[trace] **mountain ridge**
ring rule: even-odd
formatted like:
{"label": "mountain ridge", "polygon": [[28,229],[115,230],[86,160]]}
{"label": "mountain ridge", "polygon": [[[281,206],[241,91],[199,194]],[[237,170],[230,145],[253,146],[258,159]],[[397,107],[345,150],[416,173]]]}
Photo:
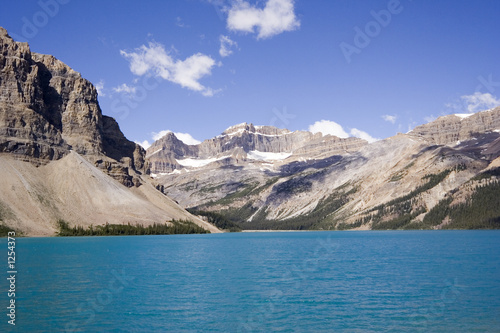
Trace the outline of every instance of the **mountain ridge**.
{"label": "mountain ridge", "polygon": [[[185,207],[198,211],[209,211],[222,214],[246,228],[299,228],[330,229],[357,228],[374,229],[388,227],[437,228],[439,224],[431,225],[423,220],[428,213],[457,193],[469,198],[481,192],[475,188],[485,185],[474,178],[490,172],[489,184],[497,185],[496,166],[500,152],[500,107],[473,114],[443,116],[430,123],[418,126],[412,131],[369,144],[364,143],[352,149],[325,149],[326,154],[322,154],[325,136],[309,134],[302,144],[305,155],[300,149],[286,150],[283,145],[269,145],[259,158],[254,149],[252,133],[259,127],[245,123],[230,127],[220,135],[204,142],[217,142],[216,148],[225,143],[229,135],[236,138],[240,148],[226,149],[230,156],[221,156],[221,150],[215,150],[213,155],[197,155],[195,150],[175,155],[168,141],[160,139],[149,148],[148,152],[159,152],[146,160],[153,171],[157,170],[152,163],[162,163],[160,151],[169,156],[170,169],[153,175],[164,188],[165,193]],[[272,133],[284,133],[288,136],[298,132],[272,128]],[[265,158],[268,152],[276,154],[287,152],[287,156]],[[337,138],[329,138],[329,142],[343,142]],[[311,222],[302,226],[300,219]],[[241,143],[246,138],[252,145]],[[315,150],[307,151],[316,145],[320,148]],[[459,204],[458,199],[449,203]],[[399,224],[393,221],[403,219]]]}
{"label": "mountain ridge", "polygon": [[170,132],[152,144],[147,150],[148,166],[153,174],[171,172],[188,168],[190,166],[182,163],[183,159],[213,159],[213,162],[233,164],[241,160],[266,160],[275,158],[281,160],[289,157],[282,154],[289,154],[293,151],[297,159],[326,157],[340,153],[353,152],[367,144],[365,140],[353,137],[347,138],[341,138],[330,135],[315,134],[305,131],[291,131],[270,126],[255,126],[250,123],[243,123],[230,127],[214,138],[208,139],[197,145],[188,145],[176,138],[174,133]]}

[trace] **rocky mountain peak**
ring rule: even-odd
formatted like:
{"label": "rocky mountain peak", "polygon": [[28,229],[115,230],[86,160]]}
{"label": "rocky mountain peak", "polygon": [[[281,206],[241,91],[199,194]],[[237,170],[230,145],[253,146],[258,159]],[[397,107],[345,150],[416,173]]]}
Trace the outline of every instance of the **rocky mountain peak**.
{"label": "rocky mountain peak", "polygon": [[236,125],[231,126],[228,128],[223,132],[222,131],[222,135],[229,135],[234,134],[245,131],[254,132],[255,132],[255,127],[252,123],[248,123],[244,122]]}
{"label": "rocky mountain peak", "polygon": [[422,137],[434,144],[444,145],[449,144],[454,144],[458,142],[472,139],[479,133],[492,132],[500,129],[500,107],[472,114],[454,114],[440,117],[432,122],[418,126],[407,134],[414,136]]}
{"label": "rocky mountain peak", "polygon": [[11,153],[19,158],[40,164],[52,160],[60,159],[72,150],[86,157],[104,170],[128,186],[137,185],[137,181],[133,181],[133,170],[140,171],[144,165],[144,151],[134,143],[126,139],[115,120],[102,114],[97,98],[97,90],[89,81],[54,56],[39,54],[31,51],[28,44],[14,41],[7,33],[5,29],[0,29],[0,152]]}
{"label": "rocky mountain peak", "polygon": [[220,135],[204,141],[197,145],[186,145],[172,134],[165,136],[151,145],[147,152],[147,164],[154,174],[170,173],[176,170],[235,165],[239,166],[266,163],[273,163],[277,165],[288,161],[308,159],[319,159],[329,156],[357,151],[368,143],[364,140],[357,138],[340,138],[333,136],[324,136],[305,131],[298,131],[292,132],[287,129],[281,129],[271,126],[256,126],[250,123],[242,123],[228,128]]}
{"label": "rocky mountain peak", "polygon": [[280,129],[273,126],[256,126],[251,123],[245,123],[247,122],[239,124],[230,127],[223,132],[222,132],[221,136],[230,135],[240,135],[243,133],[266,135],[280,135],[293,133],[287,129]]}

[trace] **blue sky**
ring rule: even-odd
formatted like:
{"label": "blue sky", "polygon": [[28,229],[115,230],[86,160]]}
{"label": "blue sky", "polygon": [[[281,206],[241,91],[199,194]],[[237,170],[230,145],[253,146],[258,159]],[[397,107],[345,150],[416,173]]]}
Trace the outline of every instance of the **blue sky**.
{"label": "blue sky", "polygon": [[445,114],[473,112],[500,105],[499,27],[500,2],[495,0],[470,1],[392,0],[355,1],[351,0],[244,0],[97,1],[61,0],[17,1],[3,0],[0,15],[0,23],[15,40],[30,42],[31,51],[55,55],[100,88],[99,99],[103,113],[117,119],[123,132],[130,140],[151,142],[166,129],[183,134],[184,141],[191,142],[189,135],[200,141],[215,136],[231,125],[244,122],[298,130],[313,130],[345,136],[361,136],[367,138],[386,138]]}

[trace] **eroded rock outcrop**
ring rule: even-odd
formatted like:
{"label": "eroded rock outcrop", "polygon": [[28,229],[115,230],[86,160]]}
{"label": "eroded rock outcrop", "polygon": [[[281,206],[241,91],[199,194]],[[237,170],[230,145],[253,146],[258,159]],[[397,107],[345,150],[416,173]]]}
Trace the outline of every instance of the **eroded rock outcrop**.
{"label": "eroded rock outcrop", "polygon": [[127,186],[137,186],[141,182],[134,174],[146,171],[144,162],[145,152],[141,147],[126,139],[113,118],[103,116],[97,98],[97,90],[90,82],[68,66],[51,55],[44,55],[32,52],[27,43],[16,42],[8,35],[6,29],[0,28],[0,152],[9,152],[22,159],[40,164],[52,160],[57,160],[68,154],[70,150],[86,156],[104,171]]}
{"label": "eroded rock outcrop", "polygon": [[478,134],[500,130],[500,106],[493,109],[472,114],[460,114],[443,116],[430,123],[418,126],[408,134],[423,137],[432,143],[440,145],[449,144],[454,144],[458,141],[463,141],[472,139]]}

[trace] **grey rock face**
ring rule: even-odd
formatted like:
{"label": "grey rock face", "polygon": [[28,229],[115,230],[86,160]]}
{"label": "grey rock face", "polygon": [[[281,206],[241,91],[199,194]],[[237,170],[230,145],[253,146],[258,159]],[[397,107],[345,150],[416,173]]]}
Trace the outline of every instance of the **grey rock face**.
{"label": "grey rock face", "polygon": [[23,159],[38,163],[59,159],[73,150],[97,162],[106,159],[106,167],[101,168],[128,186],[138,185],[137,180],[133,180],[134,171],[146,171],[144,160],[145,152],[141,147],[126,139],[113,118],[103,116],[97,100],[97,89],[78,73],[54,57],[31,52],[28,44],[13,41],[5,29],[0,27],[0,152],[9,152]]}
{"label": "grey rock face", "polygon": [[430,123],[418,126],[408,134],[410,134],[426,138],[432,143],[440,145],[454,143],[458,141],[463,141],[471,139],[477,134],[480,133],[488,132],[500,129],[500,107],[491,110],[485,111],[470,115],[464,116],[450,115],[438,118],[438,119]]}

